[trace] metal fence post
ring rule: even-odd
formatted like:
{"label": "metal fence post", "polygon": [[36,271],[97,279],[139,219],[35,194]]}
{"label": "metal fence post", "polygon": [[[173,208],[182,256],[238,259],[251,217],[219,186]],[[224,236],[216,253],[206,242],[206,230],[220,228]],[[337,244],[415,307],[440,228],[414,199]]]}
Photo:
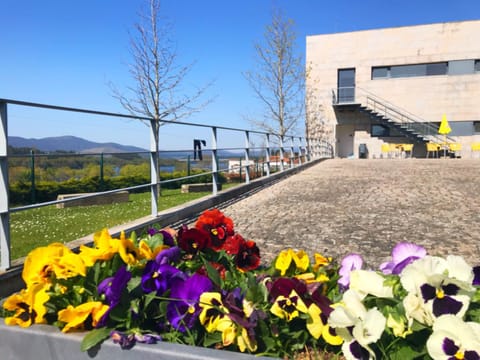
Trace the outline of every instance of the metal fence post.
{"label": "metal fence post", "polygon": [[31,204],[37,203],[36,202],[36,193],[35,174],[35,155],[34,150],[31,150],[31,157],[30,170],[30,174],[31,190],[30,188],[31,194]]}
{"label": "metal fence post", "polygon": [[159,176],[159,146],[158,142],[159,136],[159,128],[157,128],[156,120],[152,119],[150,122],[151,135],[150,136],[150,154],[151,186],[151,215],[155,217],[158,216],[158,208],[159,186],[158,182]]}
{"label": "metal fence post", "polygon": [[268,132],[266,135],[266,146],[265,150],[266,168],[266,176],[269,177],[270,175],[270,135]]}
{"label": "metal fence post", "polygon": [[249,174],[250,166],[249,168],[250,163],[249,156],[249,143],[250,145],[249,136],[249,131],[245,131],[245,159],[246,163],[245,170],[245,182],[247,185],[250,181],[250,172]]}
{"label": "metal fence post", "polygon": [[216,127],[212,127],[212,144],[211,148],[212,154],[212,191],[213,195],[216,195],[218,191],[218,169],[217,148],[217,129]]}
{"label": "metal fence post", "polygon": [[10,261],[10,233],[9,210],[8,165],[8,138],[7,123],[8,125],[7,116],[7,103],[3,102],[0,102],[0,257],[0,269],[5,270],[9,268],[11,264]]}

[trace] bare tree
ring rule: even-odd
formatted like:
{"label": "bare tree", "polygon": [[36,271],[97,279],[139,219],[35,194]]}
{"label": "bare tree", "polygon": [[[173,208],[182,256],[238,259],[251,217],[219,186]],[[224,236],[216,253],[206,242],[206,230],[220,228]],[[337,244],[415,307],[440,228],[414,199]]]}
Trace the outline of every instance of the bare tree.
{"label": "bare tree", "polygon": [[[176,121],[202,109],[210,100],[198,104],[200,98],[211,84],[189,91],[184,88],[186,78],[192,68],[193,64],[183,65],[178,64],[178,55],[176,46],[171,37],[171,26],[165,19],[160,17],[160,0],[148,0],[148,11],[144,11],[139,14],[139,21],[134,26],[134,32],[130,34],[130,48],[132,59],[128,69],[135,85],[127,88],[127,94],[123,93],[111,84],[114,97],[118,99],[123,107],[133,115],[141,116],[146,123],[151,127],[155,142],[155,149],[151,149],[152,153],[158,153],[159,147],[159,129],[167,121]],[[160,179],[158,171],[159,163],[157,155],[152,155],[152,167],[155,171],[158,185]]]}
{"label": "bare tree", "polygon": [[254,124],[267,131],[276,133],[282,136],[295,128],[304,114],[304,92],[305,74],[302,55],[297,56],[295,52],[296,33],[294,31],[294,20],[284,18],[280,10],[274,8],[271,24],[267,25],[264,34],[264,43],[255,43],[256,66],[255,70],[245,72],[244,75],[256,96],[263,104],[265,108],[263,120],[251,120]]}

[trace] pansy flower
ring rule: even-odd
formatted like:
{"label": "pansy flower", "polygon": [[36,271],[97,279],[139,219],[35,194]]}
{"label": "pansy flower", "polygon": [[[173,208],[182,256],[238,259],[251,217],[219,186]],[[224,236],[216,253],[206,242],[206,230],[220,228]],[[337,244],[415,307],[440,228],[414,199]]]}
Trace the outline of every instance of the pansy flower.
{"label": "pansy flower", "polygon": [[363,296],[352,289],[348,289],[343,295],[342,301],[336,305],[328,320],[329,325],[336,329],[338,335],[344,339],[342,349],[347,357],[351,359],[362,359],[369,358],[368,354],[373,355],[374,353],[370,346],[379,340],[385,328],[386,323],[386,319],[376,307],[367,309],[362,302]]}
{"label": "pansy flower", "polygon": [[94,234],[94,242],[93,247],[84,245],[81,245],[79,254],[82,258],[85,263],[87,267],[93,266],[94,263],[100,260],[109,261],[114,255],[118,253],[120,243],[119,245],[118,239],[112,238],[108,230],[106,228],[101,231]]}
{"label": "pansy flower", "polygon": [[60,279],[67,279],[78,275],[85,276],[86,272],[86,267],[82,258],[78,255],[74,253],[64,245],[59,243],[53,243],[47,246],[39,247],[30,252],[25,260],[22,277],[27,286],[39,283],[50,283],[53,277]]}
{"label": "pansy flower", "polygon": [[[457,256],[449,256],[445,259],[438,257],[427,256],[410,264],[402,271],[400,279],[402,286],[411,294],[410,299],[417,298],[422,299],[423,303],[423,311],[428,314],[422,317],[426,320],[433,319],[442,315],[451,314],[461,317],[465,314],[468,308],[473,291],[472,283],[474,277],[472,268],[461,258]],[[407,316],[414,316],[409,314],[409,308],[406,308],[407,312]],[[432,325],[429,321],[428,325]]]}
{"label": "pansy flower", "polygon": [[109,316],[110,312],[120,303],[122,294],[127,285],[131,278],[131,273],[127,270],[125,265],[119,268],[113,277],[109,277],[105,279],[98,285],[97,290],[99,294],[104,296],[109,305],[96,325],[100,327],[105,326]]}
{"label": "pansy flower", "polygon": [[62,322],[66,323],[61,332],[67,332],[73,329],[88,329],[97,326],[105,314],[109,310],[109,306],[97,301],[84,303],[75,307],[69,304],[66,309],[60,310],[58,313],[58,320]]}
{"label": "pansy flower", "polygon": [[396,244],[392,251],[392,260],[381,264],[379,269],[385,274],[400,274],[403,269],[409,264],[414,261],[422,258],[426,256],[426,250],[422,247],[412,243],[403,242]]}
{"label": "pansy flower", "polygon": [[40,284],[42,283],[32,285],[8,297],[3,304],[3,308],[14,313],[12,316],[7,316],[4,322],[8,325],[18,325],[22,327],[27,327],[35,323],[45,323],[44,315],[45,316],[47,311],[45,304],[49,299],[48,291],[51,286],[50,284]]}
{"label": "pansy flower", "polygon": [[302,272],[306,271],[308,268],[310,263],[309,260],[308,255],[305,251],[301,250],[297,252],[290,248],[280,252],[276,259],[275,264],[275,269],[279,270],[281,276],[284,276],[291,267],[293,263],[295,266],[295,270],[298,270]]}
{"label": "pansy flower", "polygon": [[361,269],[363,265],[363,261],[362,257],[358,254],[353,253],[348,255],[342,259],[341,264],[339,271],[340,279],[339,277],[338,284],[344,289],[348,289],[350,282],[350,274],[352,270]]}
{"label": "pansy flower", "polygon": [[277,278],[273,283],[267,282],[266,284],[268,291],[270,300],[273,301],[280,296],[287,297],[294,289],[297,294],[303,295],[307,292],[307,288],[306,283],[296,278]]}
{"label": "pansy flower", "polygon": [[169,303],[167,307],[167,317],[172,326],[176,329],[182,332],[192,328],[201,310],[199,304],[199,300],[202,293],[210,291],[213,287],[212,283],[208,277],[198,274],[194,274],[185,280],[176,279],[172,284],[170,296],[172,300]]}
{"label": "pansy flower", "polygon": [[209,246],[210,238],[207,232],[201,229],[193,228],[189,229],[184,224],[178,233],[178,246],[188,254],[195,254],[201,251]]}
{"label": "pansy flower", "polygon": [[456,316],[450,315],[443,315],[438,318],[433,325],[433,332],[427,341],[427,345],[428,354],[435,360],[465,359],[466,360],[476,360],[480,359],[480,324],[473,322],[465,322]]}
{"label": "pansy flower", "polygon": [[235,263],[238,269],[244,271],[248,271],[253,270],[259,267],[260,263],[260,251],[255,242],[251,240],[247,240],[241,244],[238,252],[235,256]]}
{"label": "pansy flower", "polygon": [[156,292],[157,295],[161,295],[165,293],[171,287],[172,281],[175,277],[180,277],[185,280],[185,275],[178,269],[166,263],[160,264],[155,261],[149,261],[146,265],[141,278],[141,285],[142,289],[145,293]]}
{"label": "pansy flower", "polygon": [[299,316],[300,313],[307,313],[308,309],[305,304],[301,297],[297,294],[295,290],[292,290],[288,296],[281,295],[276,298],[270,310],[271,313],[282,319],[284,319],[288,322]]}
{"label": "pansy flower", "polygon": [[233,222],[230,218],[225,216],[222,212],[217,209],[213,209],[204,211],[198,219],[195,225],[195,228],[201,230],[206,231],[209,235],[211,241],[210,246],[215,250],[219,250],[222,248],[223,244],[228,236],[234,235],[234,226]]}

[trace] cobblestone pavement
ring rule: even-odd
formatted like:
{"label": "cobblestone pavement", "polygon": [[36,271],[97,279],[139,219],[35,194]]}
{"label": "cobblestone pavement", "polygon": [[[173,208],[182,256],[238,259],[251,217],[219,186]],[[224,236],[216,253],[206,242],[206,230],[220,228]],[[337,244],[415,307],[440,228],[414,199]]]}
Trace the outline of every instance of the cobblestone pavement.
{"label": "cobblestone pavement", "polygon": [[310,254],[317,252],[338,258],[352,252],[361,254],[369,267],[375,267],[388,258],[394,244],[403,241],[413,242],[424,246],[431,255],[462,254],[471,265],[480,264],[480,159],[409,159],[359,160],[333,159],[322,162],[256,193],[223,209],[226,215],[233,219],[236,231],[246,238],[255,240],[261,251],[263,261],[267,263],[281,250],[289,247],[306,250]]}

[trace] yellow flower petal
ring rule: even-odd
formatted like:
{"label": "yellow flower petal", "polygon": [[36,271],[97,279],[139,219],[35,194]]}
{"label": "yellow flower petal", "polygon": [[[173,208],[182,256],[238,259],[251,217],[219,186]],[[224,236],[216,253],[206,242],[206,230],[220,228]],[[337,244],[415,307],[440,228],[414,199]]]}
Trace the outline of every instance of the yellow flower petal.
{"label": "yellow flower petal", "polygon": [[281,276],[285,275],[286,272],[290,266],[290,265],[292,261],[292,253],[293,253],[291,249],[287,249],[289,250],[284,250],[280,252],[280,253],[277,257],[275,264],[275,269],[279,270]]}

